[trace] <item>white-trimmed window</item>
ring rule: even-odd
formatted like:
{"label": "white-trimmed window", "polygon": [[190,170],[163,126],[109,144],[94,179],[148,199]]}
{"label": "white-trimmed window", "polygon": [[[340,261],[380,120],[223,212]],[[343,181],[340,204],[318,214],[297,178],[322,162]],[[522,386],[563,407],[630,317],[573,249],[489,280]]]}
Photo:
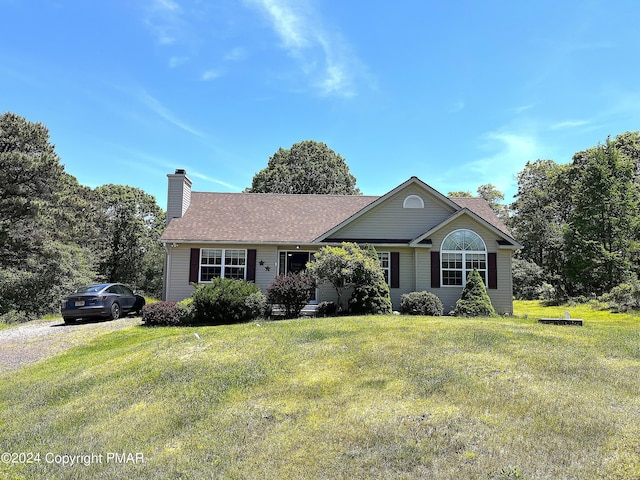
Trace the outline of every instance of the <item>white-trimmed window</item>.
{"label": "white-trimmed window", "polygon": [[390,252],[377,252],[378,258],[380,262],[380,265],[382,269],[386,283],[390,285]]}
{"label": "white-trimmed window", "polygon": [[480,236],[471,230],[463,229],[452,231],[443,241],[441,251],[441,281],[443,286],[462,286],[466,283],[467,275],[476,268],[486,286],[487,280],[487,256],[486,245]]}
{"label": "white-trimmed window", "polygon": [[199,279],[201,283],[211,282],[213,279],[218,277],[236,279],[246,279],[246,263],[247,251],[242,249],[221,249],[203,248],[200,252],[200,272]]}

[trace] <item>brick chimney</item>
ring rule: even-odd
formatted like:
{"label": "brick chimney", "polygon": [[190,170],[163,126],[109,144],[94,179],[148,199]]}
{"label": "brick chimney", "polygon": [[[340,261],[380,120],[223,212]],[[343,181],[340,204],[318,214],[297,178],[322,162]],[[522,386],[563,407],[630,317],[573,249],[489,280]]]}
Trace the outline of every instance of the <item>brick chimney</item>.
{"label": "brick chimney", "polygon": [[191,191],[192,181],[187,175],[185,169],[176,169],[174,174],[168,174],[167,216],[166,214],[167,224],[174,218],[181,218],[189,207],[191,199]]}

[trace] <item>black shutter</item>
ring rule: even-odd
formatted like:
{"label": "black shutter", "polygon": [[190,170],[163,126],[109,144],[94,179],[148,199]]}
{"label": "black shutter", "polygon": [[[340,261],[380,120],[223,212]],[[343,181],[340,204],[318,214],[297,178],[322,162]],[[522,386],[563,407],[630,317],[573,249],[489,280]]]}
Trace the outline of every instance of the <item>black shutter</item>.
{"label": "black shutter", "polygon": [[400,288],[400,256],[399,252],[390,252],[390,288]]}
{"label": "black shutter", "polygon": [[196,248],[191,248],[190,261],[189,283],[198,283],[199,279],[200,255],[200,249]]}
{"label": "black shutter", "polygon": [[246,281],[251,282],[255,282],[256,276],[256,259],[257,253],[256,249],[247,249],[247,262]]}
{"label": "black shutter", "polygon": [[488,289],[497,289],[497,253],[488,253]]}
{"label": "black shutter", "polygon": [[438,251],[431,251],[431,288],[440,288],[440,255]]}

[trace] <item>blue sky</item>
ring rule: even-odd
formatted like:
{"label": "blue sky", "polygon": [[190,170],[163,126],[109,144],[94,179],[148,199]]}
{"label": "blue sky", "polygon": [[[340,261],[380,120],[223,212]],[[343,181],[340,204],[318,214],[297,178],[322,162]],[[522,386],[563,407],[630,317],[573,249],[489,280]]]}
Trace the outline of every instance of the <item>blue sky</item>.
{"label": "blue sky", "polygon": [[112,182],[139,187],[156,197],[161,207],[166,208],[166,174],[185,167],[197,191],[242,191],[277,149],[308,139],[322,141],[344,157],[364,194],[382,195],[414,174],[444,193],[493,183],[511,199],[516,192],[516,176],[528,160],[552,159],[559,163],[570,162],[573,154],[623,132],[640,129],[640,79],[638,73],[640,3],[633,0],[574,1],[282,0],[80,0],[0,0],[0,112],[10,111],[46,125],[66,170],[90,187]]}

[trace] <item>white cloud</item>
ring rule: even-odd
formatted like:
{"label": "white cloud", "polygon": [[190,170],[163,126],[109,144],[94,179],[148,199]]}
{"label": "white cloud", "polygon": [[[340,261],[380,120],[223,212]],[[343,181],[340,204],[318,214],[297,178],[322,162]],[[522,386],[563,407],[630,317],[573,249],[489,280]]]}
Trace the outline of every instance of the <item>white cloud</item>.
{"label": "white cloud", "polygon": [[158,100],[145,91],[143,90],[137,96],[138,100],[160,117],[166,121],[195,136],[204,137],[204,134],[176,117],[175,115]]}
{"label": "white cloud", "polygon": [[173,45],[181,35],[184,28],[183,11],[179,4],[173,0],[153,0],[146,8],[145,23],[155,35],[160,45]]}
{"label": "white cloud", "polygon": [[487,155],[483,156],[464,165],[463,169],[455,168],[457,176],[462,176],[467,180],[463,182],[463,187],[473,191],[480,185],[490,183],[494,185],[505,194],[507,202],[516,191],[516,177],[528,160],[536,160],[536,155],[539,149],[538,141],[535,135],[529,132],[521,132],[501,130],[485,133],[481,138],[481,150],[487,151]]}
{"label": "white cloud", "polygon": [[175,2],[171,0],[154,0],[152,7],[157,10],[167,11],[174,12],[181,12],[182,10],[180,6]]}
{"label": "white cloud", "polygon": [[256,7],[265,14],[287,53],[297,60],[304,74],[312,79],[312,84],[323,94],[349,97],[356,94],[355,78],[362,73],[363,68],[359,60],[352,53],[348,44],[337,34],[327,32],[322,26],[322,20],[307,2],[282,0],[246,0],[248,4]]}
{"label": "white cloud", "polygon": [[550,126],[550,129],[554,130],[558,130],[578,127],[581,126],[588,125],[590,122],[586,120],[573,120],[569,121],[565,121],[556,123]]}
{"label": "white cloud", "polygon": [[201,78],[201,80],[206,81],[208,81],[216,79],[222,76],[222,72],[218,70],[215,70],[211,69],[213,70],[208,70],[202,73]]}
{"label": "white cloud", "polygon": [[182,65],[186,63],[190,60],[189,57],[183,56],[172,56],[169,60],[169,67],[171,68],[175,68]]}
{"label": "white cloud", "polygon": [[237,186],[228,183],[209,176],[205,175],[193,170],[187,169],[189,176],[213,183],[220,185],[232,190],[241,190],[241,188]]}

